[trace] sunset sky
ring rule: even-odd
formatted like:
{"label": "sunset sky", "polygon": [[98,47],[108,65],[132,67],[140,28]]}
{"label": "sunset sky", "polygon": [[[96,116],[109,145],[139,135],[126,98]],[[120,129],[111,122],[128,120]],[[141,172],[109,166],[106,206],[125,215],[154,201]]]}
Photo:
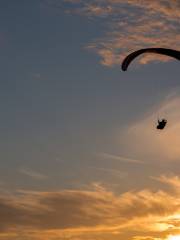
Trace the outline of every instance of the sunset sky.
{"label": "sunset sky", "polygon": [[[0,7],[0,106],[1,112],[0,123],[0,240],[180,240],[180,65],[179,61],[158,55],[146,54],[134,61],[126,72],[121,71],[121,64],[124,57],[131,52],[146,47],[162,47],[180,50],[180,0],[174,0],[0,0]],[[156,129],[157,118],[165,118],[169,121],[163,132]]]}

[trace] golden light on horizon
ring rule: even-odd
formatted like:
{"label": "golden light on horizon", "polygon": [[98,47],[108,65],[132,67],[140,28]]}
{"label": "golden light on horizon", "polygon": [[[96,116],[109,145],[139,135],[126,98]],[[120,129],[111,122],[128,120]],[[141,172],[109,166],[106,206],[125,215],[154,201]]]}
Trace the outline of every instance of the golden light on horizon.
{"label": "golden light on horizon", "polygon": [[180,235],[171,235],[169,236],[168,236],[167,240],[180,240]]}

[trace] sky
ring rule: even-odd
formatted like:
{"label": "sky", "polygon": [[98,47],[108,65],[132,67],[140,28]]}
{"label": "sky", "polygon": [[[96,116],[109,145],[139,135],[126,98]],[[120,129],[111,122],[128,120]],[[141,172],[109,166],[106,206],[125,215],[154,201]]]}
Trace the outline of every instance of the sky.
{"label": "sky", "polygon": [[[145,54],[133,62],[125,73],[121,69],[121,64],[124,57],[131,52],[146,47],[162,47],[180,50],[180,2],[175,0],[25,0],[0,0],[0,99],[1,118],[0,122],[0,240],[143,240],[180,240],[180,104],[179,61],[156,54]],[[166,118],[168,122],[163,132],[156,129],[157,119]]]}

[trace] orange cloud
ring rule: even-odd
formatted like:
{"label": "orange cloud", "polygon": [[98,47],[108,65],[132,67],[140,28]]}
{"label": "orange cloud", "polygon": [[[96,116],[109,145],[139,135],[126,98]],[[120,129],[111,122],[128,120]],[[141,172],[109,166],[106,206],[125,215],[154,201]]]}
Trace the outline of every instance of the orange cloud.
{"label": "orange cloud", "polygon": [[[63,0],[72,4],[73,8],[67,9],[73,13],[80,14],[92,18],[104,18],[104,23],[107,27],[106,34],[100,38],[89,44],[87,48],[92,50],[98,54],[101,58],[101,64],[108,66],[118,65],[121,64],[123,58],[129,53],[143,47],[165,47],[169,48],[173,47],[179,50],[180,46],[179,21],[180,21],[180,6],[179,1],[174,0],[172,1],[167,0],[161,1],[154,0],[150,1],[144,0],[141,1],[137,0],[95,0],[91,1],[83,0],[76,1],[68,0]],[[166,62],[172,59],[166,57],[150,55],[145,55],[139,58],[139,63],[144,64],[154,61],[161,61]]]}
{"label": "orange cloud", "polygon": [[179,223],[176,218],[180,212],[180,197],[177,193],[173,195],[167,192],[161,190],[154,192],[147,189],[139,191],[126,192],[118,195],[106,189],[98,187],[91,191],[79,190],[69,190],[54,192],[18,192],[13,196],[1,196],[0,201],[0,239],[19,239],[45,240],[70,239],[74,240],[91,239],[122,239],[126,236],[126,239],[149,236],[154,240],[157,234],[162,238],[168,234],[179,230]]}

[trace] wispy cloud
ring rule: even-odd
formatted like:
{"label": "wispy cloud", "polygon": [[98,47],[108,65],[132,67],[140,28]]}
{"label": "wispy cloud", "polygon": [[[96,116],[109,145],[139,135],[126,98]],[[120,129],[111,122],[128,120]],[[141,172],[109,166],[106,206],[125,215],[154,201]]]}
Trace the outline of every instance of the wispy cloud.
{"label": "wispy cloud", "polygon": [[111,175],[119,178],[123,178],[127,176],[128,175],[127,172],[125,172],[115,169],[108,168],[96,167],[89,167],[92,168],[95,170],[105,172],[107,174],[111,174]]}
{"label": "wispy cloud", "polygon": [[102,153],[98,155],[102,157],[103,157],[103,158],[112,160],[116,160],[129,163],[142,164],[144,164],[144,162],[140,160],[129,158],[121,156],[114,155],[106,153]]}
{"label": "wispy cloud", "polygon": [[[101,62],[103,65],[110,66],[121,64],[123,57],[132,51],[145,47],[165,47],[170,48],[172,47],[178,49],[180,48],[180,30],[179,26],[180,16],[180,4],[178,0],[160,0],[162,1],[153,0],[149,1],[145,0],[90,0],[63,0],[61,3],[61,7],[63,7],[62,3],[67,3],[66,10],[74,14],[80,14],[89,18],[103,18],[106,29],[106,34],[100,38],[95,40],[88,44],[87,48],[97,53],[101,58]],[[139,58],[139,63],[144,64],[153,61],[168,61],[170,58],[159,56],[149,55],[145,55]],[[50,4],[54,3],[54,6],[60,5],[60,1],[52,0]]]}
{"label": "wispy cloud", "polygon": [[0,239],[19,239],[46,240],[69,239],[73,240],[92,239],[124,239],[141,238],[149,236],[154,240],[158,234],[160,239],[164,239],[169,233],[179,232],[180,223],[177,221],[177,217],[180,212],[180,198],[179,194],[171,194],[161,190],[154,192],[149,189],[145,189],[138,191],[127,192],[120,194],[114,193],[102,187],[97,187],[93,190],[69,190],[50,192],[33,192],[25,191],[17,192],[15,196],[9,195],[2,195],[0,199]]}
{"label": "wispy cloud", "polygon": [[159,177],[152,177],[153,179],[166,184],[170,186],[171,187],[172,187],[176,190],[180,191],[180,177],[176,176],[170,177],[165,176],[167,175],[162,175]]}
{"label": "wispy cloud", "polygon": [[47,176],[43,174],[28,168],[20,168],[18,171],[22,174],[34,179],[39,180],[43,180],[47,178]]}

